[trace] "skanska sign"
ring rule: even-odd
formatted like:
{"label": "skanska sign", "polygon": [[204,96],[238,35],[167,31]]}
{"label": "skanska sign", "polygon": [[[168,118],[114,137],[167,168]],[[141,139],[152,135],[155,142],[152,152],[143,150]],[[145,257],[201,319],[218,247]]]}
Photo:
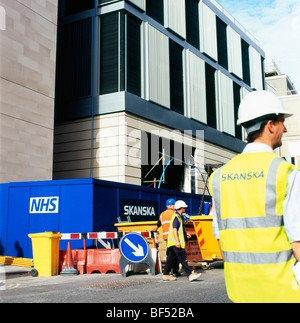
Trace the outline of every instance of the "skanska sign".
{"label": "skanska sign", "polygon": [[141,215],[142,216],[155,216],[155,211],[154,207],[139,206],[125,205],[124,208],[124,215],[129,216],[133,216],[137,215],[137,216]]}
{"label": "skanska sign", "polygon": [[158,212],[158,203],[154,201],[148,201],[128,199],[120,199],[119,212],[119,222],[129,222],[152,221],[156,221],[159,215]]}

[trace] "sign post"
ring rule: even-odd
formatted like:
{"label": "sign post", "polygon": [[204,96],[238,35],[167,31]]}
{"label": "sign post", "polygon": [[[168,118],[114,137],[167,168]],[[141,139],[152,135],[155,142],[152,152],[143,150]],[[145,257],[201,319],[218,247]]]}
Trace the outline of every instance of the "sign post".
{"label": "sign post", "polygon": [[152,259],[149,246],[145,238],[139,234],[134,232],[130,232],[123,237],[120,242],[119,247],[121,253],[120,264],[121,272],[123,277],[126,277],[125,267],[127,265],[140,263],[147,264],[149,267],[152,275],[155,275],[155,269],[153,259]]}

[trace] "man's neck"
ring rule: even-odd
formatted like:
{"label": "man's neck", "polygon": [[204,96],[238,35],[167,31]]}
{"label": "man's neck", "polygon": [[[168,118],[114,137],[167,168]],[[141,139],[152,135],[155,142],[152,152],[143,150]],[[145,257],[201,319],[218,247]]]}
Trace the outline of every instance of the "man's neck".
{"label": "man's neck", "polygon": [[259,143],[267,145],[270,147],[271,147],[272,150],[274,150],[273,144],[272,144],[271,140],[267,140],[263,138],[260,137],[256,139],[253,143]]}

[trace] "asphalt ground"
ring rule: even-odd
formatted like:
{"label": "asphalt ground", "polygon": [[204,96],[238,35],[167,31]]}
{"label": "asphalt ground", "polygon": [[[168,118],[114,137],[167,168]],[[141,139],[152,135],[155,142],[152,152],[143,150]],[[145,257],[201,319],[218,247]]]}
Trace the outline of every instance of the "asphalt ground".
{"label": "asphalt ground", "polygon": [[6,274],[2,276],[2,286],[0,286],[0,303],[89,303],[108,304],[101,312],[104,316],[105,309],[111,308],[115,310],[111,314],[118,315],[117,309],[122,307],[126,304],[130,304],[134,307],[144,304],[151,306],[166,308],[182,306],[191,306],[197,312],[197,304],[204,303],[231,303],[227,296],[224,279],[224,273],[222,268],[217,268],[208,270],[200,269],[195,270],[202,273],[201,277],[197,281],[189,282],[185,275],[178,277],[177,281],[171,282],[164,282],[161,274],[153,276],[146,273],[142,273],[130,275],[125,278],[118,274],[113,273],[103,274],[98,273],[70,276],[60,275],[49,277],[32,277],[29,268],[24,268],[12,266],[1,266],[2,270]]}

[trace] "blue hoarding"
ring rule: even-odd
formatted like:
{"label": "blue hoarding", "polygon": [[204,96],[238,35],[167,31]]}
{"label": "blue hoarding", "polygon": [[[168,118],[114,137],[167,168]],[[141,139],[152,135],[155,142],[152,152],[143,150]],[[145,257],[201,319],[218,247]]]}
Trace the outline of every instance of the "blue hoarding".
{"label": "blue hoarding", "polygon": [[[188,214],[197,216],[202,196],[174,191],[165,190],[98,180],[94,179],[78,179],[76,180],[62,180],[0,184],[0,254],[13,257],[32,258],[32,250],[31,241],[27,234],[49,231],[64,233],[109,232],[117,231],[114,224],[123,221],[139,222],[144,221],[156,221],[160,213],[165,210],[166,201],[170,198],[182,199],[189,205]],[[72,241],[72,248],[83,248],[82,241]],[[60,249],[67,249],[67,241],[60,241]],[[92,247],[92,239],[86,243],[88,247]],[[204,200],[210,200],[207,196]]]}

